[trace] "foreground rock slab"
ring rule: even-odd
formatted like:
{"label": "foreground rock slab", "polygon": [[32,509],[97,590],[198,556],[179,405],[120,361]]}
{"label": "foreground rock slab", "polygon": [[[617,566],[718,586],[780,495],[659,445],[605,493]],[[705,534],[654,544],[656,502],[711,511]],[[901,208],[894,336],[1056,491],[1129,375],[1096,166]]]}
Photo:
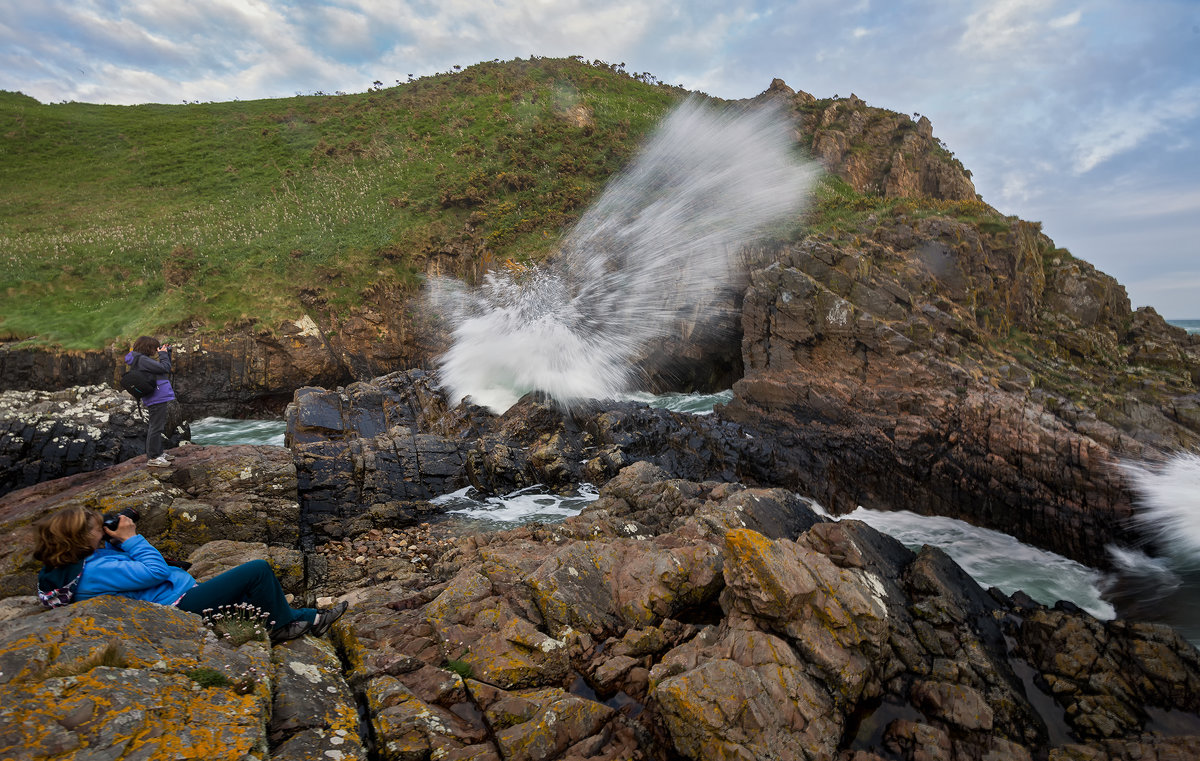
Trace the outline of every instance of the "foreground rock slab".
{"label": "foreground rock slab", "polygon": [[[979,588],[949,557],[929,547],[916,555],[860,522],[831,522],[810,512],[789,492],[675,480],[648,463],[627,467],[603,488],[601,500],[561,525],[535,527],[464,539],[423,578],[364,589],[342,632],[352,683],[364,687],[378,742],[399,757],[507,758],[878,759],[1034,759],[1054,749],[1062,759],[1103,753],[1166,753],[1194,742],[1200,727],[1197,685],[1200,655],[1168,627],[1097,621],[1069,604],[1053,608]],[[547,736],[544,721],[553,713],[559,726]],[[1174,716],[1172,731],[1153,717]]]}
{"label": "foreground rock slab", "polygon": [[[298,521],[286,450],[268,447],[185,447],[173,473],[150,478],[130,464],[32,487],[0,498],[0,526],[11,545],[28,544],[28,522],[66,500],[146,496],[150,505],[146,532],[157,543],[175,537],[202,579],[249,558],[268,557],[300,598],[341,597],[353,605],[326,640],[304,638],[278,646],[224,639],[192,614],[115,597],[42,613],[31,599],[32,579],[9,550],[0,611],[0,757],[47,759],[174,757],[401,759],[810,759],[824,761],[957,761],[1187,758],[1200,741],[1200,654],[1167,626],[1096,620],[1067,602],[1047,608],[1024,595],[982,589],[943,553],[930,547],[915,553],[858,521],[835,521],[814,512],[792,491],[676,478],[650,461],[626,466],[605,483],[596,502],[562,524],[534,525],[486,536],[439,533],[439,523],[398,532],[373,528],[303,554],[297,529],[264,543],[236,537],[272,525],[260,512]],[[195,533],[180,534],[178,500],[209,506],[186,530]],[[190,730],[173,736],[165,727],[187,715]]]}

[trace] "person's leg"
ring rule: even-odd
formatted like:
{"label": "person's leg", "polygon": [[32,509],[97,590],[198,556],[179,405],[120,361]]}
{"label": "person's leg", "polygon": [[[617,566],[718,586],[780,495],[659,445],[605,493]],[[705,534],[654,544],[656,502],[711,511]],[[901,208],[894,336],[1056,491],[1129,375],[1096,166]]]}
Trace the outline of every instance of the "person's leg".
{"label": "person's leg", "polygon": [[148,459],[156,458],[163,453],[163,435],[168,409],[167,403],[151,405],[147,407],[148,417],[148,427],[146,445]]}
{"label": "person's leg", "polygon": [[249,603],[268,613],[272,628],[277,629],[298,620],[314,621],[317,611],[313,609],[293,609],[289,604],[270,565],[264,560],[254,560],[238,566],[194,587],[185,594],[178,604],[178,608],[201,615],[205,610],[238,603]]}

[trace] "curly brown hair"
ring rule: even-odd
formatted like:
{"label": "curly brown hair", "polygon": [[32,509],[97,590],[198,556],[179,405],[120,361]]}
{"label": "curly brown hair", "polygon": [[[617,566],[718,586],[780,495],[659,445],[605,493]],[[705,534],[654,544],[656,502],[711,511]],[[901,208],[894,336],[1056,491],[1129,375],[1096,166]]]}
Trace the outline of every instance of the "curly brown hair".
{"label": "curly brown hair", "polygon": [[160,345],[158,339],[150,336],[140,336],[134,343],[132,347],[132,351],[151,357],[156,356],[158,348]]}
{"label": "curly brown hair", "polygon": [[36,534],[33,558],[51,567],[60,567],[74,563],[91,554],[94,550],[89,541],[89,535],[93,526],[103,519],[97,511],[80,506],[63,509],[34,523]]}

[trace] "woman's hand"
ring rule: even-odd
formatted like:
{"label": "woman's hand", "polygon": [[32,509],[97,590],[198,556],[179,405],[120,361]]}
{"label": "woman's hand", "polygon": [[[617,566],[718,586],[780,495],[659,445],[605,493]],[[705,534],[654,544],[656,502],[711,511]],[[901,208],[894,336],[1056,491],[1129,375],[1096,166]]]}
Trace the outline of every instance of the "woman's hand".
{"label": "woman's hand", "polygon": [[108,537],[118,542],[122,542],[136,535],[136,523],[126,515],[121,514],[119,518],[118,526],[116,530],[111,530],[106,527],[103,529]]}

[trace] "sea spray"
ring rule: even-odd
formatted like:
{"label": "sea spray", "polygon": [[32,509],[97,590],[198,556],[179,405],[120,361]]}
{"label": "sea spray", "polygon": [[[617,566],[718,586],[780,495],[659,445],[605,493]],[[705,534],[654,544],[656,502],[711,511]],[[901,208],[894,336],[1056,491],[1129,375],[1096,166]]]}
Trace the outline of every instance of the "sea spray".
{"label": "sea spray", "polygon": [[1200,645],[1200,608],[1195,604],[1200,591],[1200,453],[1184,451],[1168,455],[1155,462],[1124,461],[1119,464],[1134,495],[1133,524],[1145,538],[1144,546],[1136,548],[1108,547],[1114,570],[1106,581],[1105,593],[1123,616],[1159,621],[1173,625],[1194,644]]}
{"label": "sea spray", "polygon": [[1151,542],[1158,551],[1169,556],[1175,567],[1200,569],[1200,454],[1186,451],[1172,454],[1159,463],[1124,461],[1119,466],[1124,473],[1135,498],[1134,524]]}
{"label": "sea spray", "polygon": [[582,399],[613,398],[633,389],[635,361],[652,340],[676,334],[684,318],[697,334],[732,317],[715,304],[744,276],[744,248],[773,224],[792,218],[804,208],[817,168],[796,155],[793,125],[778,106],[714,109],[693,97],[671,112],[628,169],[618,176],[567,235],[558,253],[544,264],[526,271],[490,273],[474,291],[455,281],[440,279],[430,283],[431,304],[449,321],[453,344],[439,362],[440,379],[453,404],[468,396],[475,402],[501,413],[529,391],[540,391],[565,406]]}

